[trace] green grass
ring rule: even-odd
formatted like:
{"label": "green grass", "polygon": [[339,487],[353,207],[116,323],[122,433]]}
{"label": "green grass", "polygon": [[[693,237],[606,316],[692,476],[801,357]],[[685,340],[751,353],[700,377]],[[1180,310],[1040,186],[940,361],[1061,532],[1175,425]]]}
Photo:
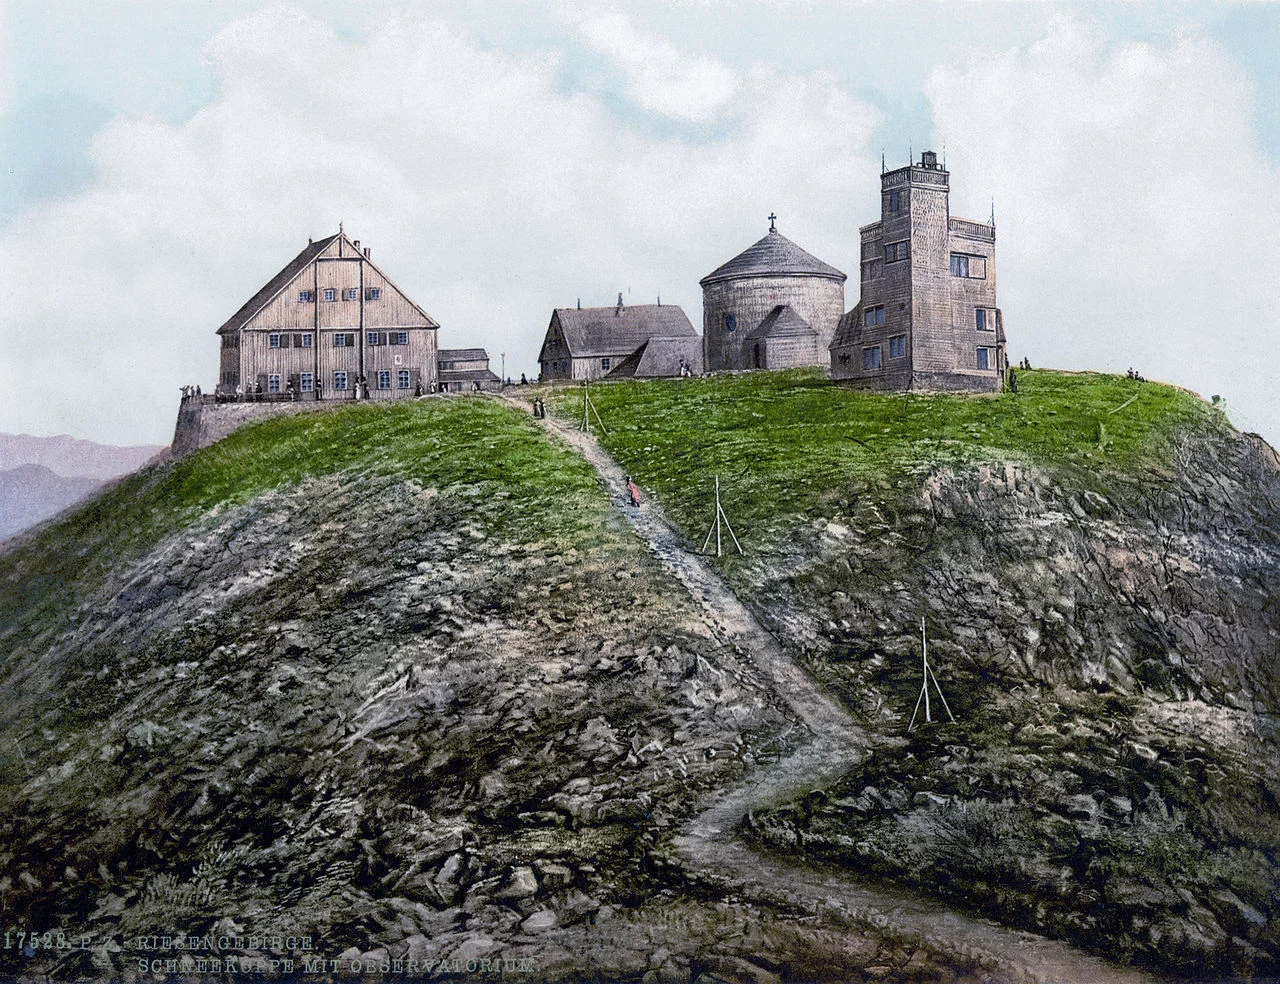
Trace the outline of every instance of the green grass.
{"label": "green grass", "polygon": [[246,503],[263,494],[321,476],[393,476],[437,491],[445,502],[454,501],[493,535],[524,543],[552,537],[566,546],[593,543],[608,512],[593,471],[581,458],[547,441],[532,421],[490,399],[466,399],[355,405],[321,412],[278,417],[246,426],[216,444],[171,465],[153,467],[129,477],[20,546],[0,556],[0,633],[65,606],[122,561],[140,555],[159,541],[214,512]]}
{"label": "green grass", "polygon": [[[1167,473],[1171,448],[1187,432],[1229,433],[1230,426],[1221,412],[1184,389],[1110,375],[1039,370],[1019,373],[1019,393],[996,396],[873,394],[830,383],[818,369],[643,382],[616,382],[591,388],[591,397],[608,431],[602,441],[619,462],[660,499],[676,521],[690,530],[707,522],[707,498],[717,474],[725,484],[725,498],[745,526],[818,507],[837,490],[874,484],[891,484],[933,466],[1022,460],[1052,470],[1070,470],[1088,486],[1105,481],[1109,474]],[[547,402],[558,417],[581,421],[582,388],[556,390]]]}

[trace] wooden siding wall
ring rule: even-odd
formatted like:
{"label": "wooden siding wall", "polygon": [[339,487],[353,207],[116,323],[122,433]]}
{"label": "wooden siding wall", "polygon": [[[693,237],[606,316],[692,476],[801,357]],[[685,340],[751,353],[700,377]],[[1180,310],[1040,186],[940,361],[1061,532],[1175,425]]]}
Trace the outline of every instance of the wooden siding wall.
{"label": "wooden siding wall", "polygon": [[[844,309],[844,285],[841,281],[815,276],[786,276],[782,277],[754,277],[710,283],[704,287],[703,296],[705,362],[707,371],[730,369],[748,369],[754,366],[754,341],[746,338],[778,304],[787,304],[818,333],[818,356],[815,364],[822,364]],[[732,333],[724,329],[725,313],[734,313],[737,326]]]}

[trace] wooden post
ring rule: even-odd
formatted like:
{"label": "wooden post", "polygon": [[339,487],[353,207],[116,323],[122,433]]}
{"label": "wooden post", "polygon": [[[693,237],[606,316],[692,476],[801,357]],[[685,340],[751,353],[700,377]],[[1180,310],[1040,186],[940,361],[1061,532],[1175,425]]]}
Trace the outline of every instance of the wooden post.
{"label": "wooden post", "polygon": [[720,527],[722,511],[720,502],[719,485],[719,479],[717,474],[715,482],[715,498],[716,512],[715,523],[716,533],[717,557],[721,557],[721,532]]}
{"label": "wooden post", "polygon": [[583,416],[582,431],[589,431],[588,406],[588,383],[584,378],[584,393]]}

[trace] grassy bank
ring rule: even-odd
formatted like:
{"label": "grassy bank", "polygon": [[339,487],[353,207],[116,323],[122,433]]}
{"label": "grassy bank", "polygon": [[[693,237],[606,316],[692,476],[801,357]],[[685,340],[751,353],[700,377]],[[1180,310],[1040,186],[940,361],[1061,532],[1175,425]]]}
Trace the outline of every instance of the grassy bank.
{"label": "grassy bank", "polygon": [[[996,396],[874,394],[832,384],[816,369],[643,382],[617,382],[593,387],[590,395],[608,431],[602,440],[613,455],[660,499],[672,517],[689,531],[703,525],[714,476],[720,475],[733,513],[746,527],[817,508],[853,484],[893,482],[928,465],[1026,460],[1051,470],[1068,468],[1084,481],[1102,480],[1107,474],[1165,470],[1170,450],[1180,436],[1190,431],[1224,433],[1230,428],[1223,413],[1183,389],[1111,375],[1038,370],[1019,373],[1019,393]],[[554,390],[548,402],[558,417],[581,420],[581,387]]]}

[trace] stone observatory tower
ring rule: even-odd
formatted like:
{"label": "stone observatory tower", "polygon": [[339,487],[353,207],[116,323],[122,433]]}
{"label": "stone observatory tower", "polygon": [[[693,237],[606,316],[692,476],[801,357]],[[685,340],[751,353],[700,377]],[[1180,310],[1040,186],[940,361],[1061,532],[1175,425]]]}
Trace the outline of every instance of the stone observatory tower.
{"label": "stone observatory tower", "polygon": [[827,365],[828,349],[844,310],[845,274],[813,256],[777,231],[773,214],[768,235],[700,280],[703,292],[705,370],[772,369],[803,365]]}

